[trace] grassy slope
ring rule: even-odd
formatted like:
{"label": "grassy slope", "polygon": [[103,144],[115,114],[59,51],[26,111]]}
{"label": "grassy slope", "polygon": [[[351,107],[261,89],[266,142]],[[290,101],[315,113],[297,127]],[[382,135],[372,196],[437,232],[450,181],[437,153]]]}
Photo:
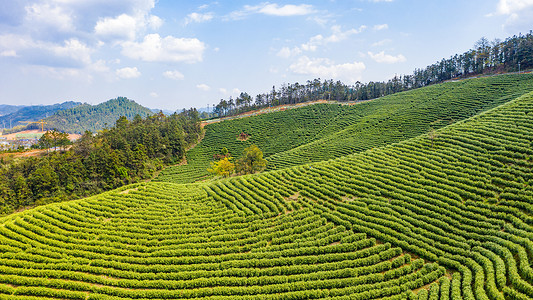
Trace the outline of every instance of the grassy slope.
{"label": "grassy slope", "polygon": [[[218,123],[206,126],[206,135],[203,141],[187,154],[188,165],[166,168],[156,180],[183,183],[193,182],[211,177],[207,171],[214,154],[218,153],[222,147],[227,147],[233,155],[238,157],[246,146],[254,143],[262,149],[268,162],[268,171],[311,162],[321,161],[393,143],[425,133],[432,128],[436,129],[469,117],[503,103],[533,89],[533,75],[504,75],[492,77],[466,80],[441,84],[389,96],[352,106],[333,104],[319,104],[307,107]],[[240,141],[235,137],[241,130],[252,135],[247,141]]]}
{"label": "grassy slope", "polygon": [[[516,296],[528,300],[533,294],[533,216],[533,92],[475,117],[438,130],[434,144],[425,136],[333,160],[207,183],[185,185],[157,182],[138,184],[79,201],[47,205],[0,219],[0,293],[73,299],[134,298],[177,298],[216,297],[220,299],[302,299],[350,296],[358,300],[394,296],[398,298],[411,297],[411,290],[430,286],[428,294],[432,300],[451,295],[453,299],[502,299]],[[416,259],[407,253],[412,253],[436,264]],[[442,265],[454,274],[449,280]]]}

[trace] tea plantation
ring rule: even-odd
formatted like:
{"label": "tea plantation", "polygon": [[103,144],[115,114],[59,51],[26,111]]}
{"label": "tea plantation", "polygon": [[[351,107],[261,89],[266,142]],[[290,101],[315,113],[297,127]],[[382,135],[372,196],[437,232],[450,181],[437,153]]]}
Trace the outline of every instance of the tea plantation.
{"label": "tea plantation", "polygon": [[[37,207],[0,219],[0,299],[410,299],[533,299],[533,92],[526,93],[533,77],[521,75],[450,83],[429,88],[424,92],[388,97],[391,107],[373,102],[351,106],[319,105],[262,116],[208,126],[205,139],[188,157],[190,165],[196,164],[194,157],[215,148],[215,141],[227,139],[217,128],[246,130],[252,136],[243,144],[233,133],[228,145],[232,154],[249,142],[266,145],[269,136],[277,146],[263,147],[276,171],[197,183],[149,182],[132,185],[85,199]],[[308,151],[328,140],[344,149],[313,155],[310,163],[284,168],[281,157],[298,157],[298,151],[282,154],[304,146]],[[162,178],[191,181],[204,175],[183,173],[163,173]],[[306,127],[300,131],[292,126],[304,119],[315,123],[319,129]],[[351,134],[345,140],[334,138],[342,129]],[[295,120],[275,129],[275,121]],[[287,144],[296,135],[306,141]],[[430,135],[424,134],[431,127],[442,127]],[[356,136],[375,138],[360,142]],[[480,82],[491,83],[485,89]]]}
{"label": "tea plantation", "polygon": [[[335,158],[375,147],[379,147],[427,133],[431,128],[436,129],[475,115],[480,112],[492,108],[533,90],[533,74],[506,75],[466,80],[441,84],[392,95],[371,101],[354,105],[326,104],[318,104],[301,108],[207,125],[205,139],[196,147],[187,153],[187,164],[165,169],[156,180],[180,183],[188,183],[213,177],[206,171],[210,163],[223,147],[227,148],[234,157],[238,157],[246,146],[255,144],[261,148],[268,162],[267,169],[272,170]],[[250,136],[244,142],[236,137],[242,132]]]}

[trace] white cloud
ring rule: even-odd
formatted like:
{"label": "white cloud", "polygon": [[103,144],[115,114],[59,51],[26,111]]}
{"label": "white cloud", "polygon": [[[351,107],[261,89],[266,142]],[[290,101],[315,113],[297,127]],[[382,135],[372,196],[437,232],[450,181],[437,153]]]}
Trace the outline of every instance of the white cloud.
{"label": "white cloud", "polygon": [[150,95],[150,97],[155,98],[159,97],[158,93],[154,92],[152,92],[148,95]]}
{"label": "white cloud", "polygon": [[135,67],[123,67],[125,68],[118,69],[116,70],[116,74],[119,78],[128,79],[137,78],[141,76],[141,74],[139,70]]}
{"label": "white cloud", "polygon": [[405,56],[401,54],[395,56],[387,54],[386,55],[384,51],[380,51],[382,52],[376,53],[368,52],[368,55],[375,61],[379,63],[385,63],[389,64],[401,62],[405,62],[406,60]]}
{"label": "white cloud", "polygon": [[392,2],[395,0],[369,0],[372,2],[378,3],[379,2]]}
{"label": "white cloud", "polygon": [[335,16],[330,14],[325,14],[327,15],[322,14],[318,14],[316,15],[310,16],[306,19],[312,21],[323,27],[324,27],[329,23],[335,20]]}
{"label": "white cloud", "polygon": [[241,10],[230,13],[229,18],[234,20],[243,18],[246,16],[253,14],[262,14],[272,16],[288,17],[293,16],[301,16],[306,15],[313,14],[315,11],[312,5],[305,4],[295,5],[289,4],[281,6],[275,3],[270,3],[266,2],[255,6],[245,5],[243,9]]}
{"label": "white cloud", "polygon": [[[16,5],[7,5],[8,15],[14,15],[13,20],[19,20],[18,26],[21,33],[31,33],[37,39],[57,42],[61,40],[76,37],[80,39],[92,39],[91,33],[100,33],[99,37],[106,37],[100,34],[119,34],[129,37],[133,35],[130,31],[141,33],[148,28],[155,30],[161,26],[163,20],[149,13],[155,6],[155,0],[27,0],[14,2],[21,2],[18,9]],[[129,26],[128,31],[123,27]]]}
{"label": "white cloud", "polygon": [[372,44],[371,46],[374,47],[383,46],[393,41],[390,39],[383,39],[385,40],[381,40]]}
{"label": "white cloud", "polygon": [[504,26],[509,32],[523,31],[527,31],[531,30],[531,19],[533,19],[533,0],[500,0],[497,5],[496,12],[486,16],[490,17],[496,15],[503,15],[507,16]]}
{"label": "white cloud", "polygon": [[3,34],[5,35],[0,35],[0,48],[9,49],[9,51],[16,51],[16,50],[32,48],[37,46],[36,44],[31,37],[27,36],[11,34]]}
{"label": "white cloud", "polygon": [[158,29],[163,25],[163,20],[157,16],[153,15],[150,15],[148,18],[147,23],[149,27],[153,30],[157,30]]}
{"label": "white cloud", "polygon": [[126,39],[131,40],[135,39],[136,33],[136,27],[137,27],[135,18],[126,14],[121,14],[120,16],[113,18],[106,18],[99,20],[95,26],[94,30],[97,35],[109,38]]}
{"label": "white cloud", "polygon": [[64,42],[64,46],[56,46],[51,48],[55,55],[59,57],[69,57],[75,60],[77,60],[87,65],[91,63],[91,53],[94,51],[86,45],[82,43],[76,39],[71,39]]}
{"label": "white cloud", "polygon": [[329,43],[333,43],[340,42],[347,39],[351,36],[360,33],[367,28],[365,25],[361,25],[358,29],[353,28],[342,32],[341,26],[336,25],[331,27],[332,33],[331,35],[324,38],[320,34],[312,38],[311,39],[308,44],[311,46],[317,46],[324,45]]}
{"label": "white cloud", "polygon": [[533,5],[533,0],[501,0],[498,2],[497,9],[497,13],[505,15],[509,15],[517,13],[525,9],[531,8]]}
{"label": "white cloud", "polygon": [[110,69],[109,68],[104,60],[98,60],[87,67],[91,70],[91,71],[103,73],[105,73],[109,72]]}
{"label": "white cloud", "polygon": [[33,40],[30,36],[25,36],[10,34],[5,35],[0,35],[0,51],[4,54],[1,56],[13,56],[13,54],[21,58],[28,63],[34,65],[44,65],[54,67],[58,67],[81,68],[91,64],[91,54],[95,51],[77,39],[73,38],[66,40],[61,44]]}
{"label": "white cloud", "polygon": [[197,87],[197,88],[203,91],[208,91],[212,88],[206,84],[199,84],[195,86]]}
{"label": "white cloud", "polygon": [[97,22],[94,28],[95,34],[104,39],[119,40],[134,40],[139,32],[143,31],[144,29],[148,27],[154,30],[158,29],[162,25],[163,21],[158,17],[153,15],[147,16],[133,16],[126,14],[122,14],[118,16],[111,18],[110,17],[101,19]]}
{"label": "white cloud", "polygon": [[[0,57],[16,57],[21,70],[34,71],[37,76],[45,76],[64,79],[76,76],[80,78],[91,78],[95,73],[115,81],[117,77],[116,67],[108,68],[107,63],[111,64],[112,60],[93,60],[94,55],[104,53],[111,47],[121,45],[125,41],[138,41],[148,32],[156,30],[162,26],[164,20],[150,13],[155,6],[156,0],[37,0],[3,1],[9,4],[0,4],[0,25]],[[125,71],[118,73],[126,75]],[[113,40],[113,44],[107,43]]]}
{"label": "white cloud", "polygon": [[163,72],[163,76],[165,76],[167,78],[177,80],[182,80],[184,79],[184,75],[180,72],[176,70],[170,71],[171,70]]}
{"label": "white cloud", "polygon": [[153,62],[187,62],[192,63],[202,61],[202,58],[205,47],[204,43],[195,38],[177,38],[172,36],[168,36],[162,39],[158,34],[150,34],[145,36],[143,41],[141,43],[133,42],[126,42],[122,43],[122,54],[128,57]]}
{"label": "white cloud", "polygon": [[361,79],[361,73],[365,70],[366,66],[361,62],[357,62],[340,64],[336,64],[332,61],[326,58],[313,58],[311,59],[306,56],[302,56],[293,64],[288,68],[293,72],[297,74],[307,75],[316,77],[329,78],[354,82]]}
{"label": "white cloud", "polygon": [[293,5],[287,4],[289,5],[280,6],[277,4],[268,4],[268,3],[261,7],[259,6],[258,12],[268,15],[279,16],[296,16],[307,15],[313,13],[314,11],[312,6],[307,4]]}
{"label": "white cloud", "polygon": [[0,56],[7,57],[17,57],[17,54],[15,50],[4,50],[0,52]]}
{"label": "white cloud", "polygon": [[198,13],[195,12],[188,15],[185,21],[186,24],[193,23],[201,23],[206,22],[212,20],[214,16],[213,13],[204,13],[206,14]]}
{"label": "white cloud", "polygon": [[377,24],[379,25],[375,25],[374,24],[373,29],[378,31],[380,30],[384,30],[388,29],[388,24]]}
{"label": "white cloud", "polygon": [[33,75],[37,74],[43,77],[56,79],[59,80],[71,80],[75,78],[78,79],[86,79],[89,83],[92,77],[92,76],[84,73],[80,69],[66,68],[59,68],[42,65],[33,65],[29,66],[25,66],[21,67],[21,70],[28,75],[32,74]]}
{"label": "white cloud", "polygon": [[74,27],[72,18],[72,14],[70,13],[60,6],[57,5],[55,6],[48,3],[35,3],[35,4],[26,6],[25,9],[26,11],[25,22],[33,25],[31,26],[37,26],[41,27],[43,26],[55,28],[56,30],[66,32],[73,31]]}
{"label": "white cloud", "polygon": [[283,58],[288,58],[295,55],[299,54],[302,52],[300,48],[296,47],[295,47],[291,49],[288,47],[283,47],[276,55]]}
{"label": "white cloud", "polygon": [[316,51],[319,47],[324,46],[330,43],[337,43],[343,41],[347,39],[351,36],[360,33],[367,28],[364,24],[357,29],[354,28],[344,31],[343,32],[341,26],[336,25],[331,27],[332,34],[325,37],[320,34],[311,37],[307,43],[302,44],[298,47],[293,47],[292,49],[288,47],[283,47],[276,55],[283,58],[288,58],[299,54],[303,51]]}
{"label": "white cloud", "polygon": [[218,91],[223,94],[225,95],[229,95],[236,96],[240,95],[242,91],[238,88],[234,88],[229,91],[228,89],[224,88],[219,88]]}

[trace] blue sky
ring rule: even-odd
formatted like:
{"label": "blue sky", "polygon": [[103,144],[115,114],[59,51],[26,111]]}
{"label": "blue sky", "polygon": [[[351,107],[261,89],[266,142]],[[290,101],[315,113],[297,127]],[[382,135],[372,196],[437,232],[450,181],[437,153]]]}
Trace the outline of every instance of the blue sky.
{"label": "blue sky", "polygon": [[96,104],[122,95],[148,107],[174,110],[187,107],[204,107],[245,91],[253,96],[285,83],[303,82],[316,78],[340,80],[347,83],[387,80],[396,74],[407,74],[443,58],[469,50],[482,35],[491,40],[528,32],[533,29],[533,0],[474,0],[462,1],[352,0],[320,1],[194,1],[142,0],[0,0],[0,104],[49,104],[72,100]]}

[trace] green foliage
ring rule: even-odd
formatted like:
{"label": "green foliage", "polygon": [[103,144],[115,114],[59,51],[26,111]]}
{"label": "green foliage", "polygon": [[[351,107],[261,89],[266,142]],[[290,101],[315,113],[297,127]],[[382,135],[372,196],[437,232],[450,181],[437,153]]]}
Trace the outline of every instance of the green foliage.
{"label": "green foliage", "polygon": [[[5,130],[4,134],[15,132],[27,129],[41,129],[41,124],[30,124],[27,126],[21,124],[20,121],[37,121],[45,118],[52,115],[57,112],[64,110],[68,110],[76,107],[81,105],[81,103],[77,102],[68,101],[60,104],[48,105],[41,105],[21,107],[10,113],[2,116],[0,116],[0,124],[8,128],[10,127],[8,126],[17,127],[12,130],[8,129]],[[49,128],[54,128],[52,127],[46,127]]]}
{"label": "green foliage", "polygon": [[[499,105],[533,90],[533,75],[528,74],[506,75],[445,83],[385,97],[356,105],[318,104],[239,119],[229,120],[207,125],[204,139],[194,148],[187,153],[187,164],[164,169],[156,180],[183,183],[188,183],[207,178],[211,175],[206,171],[213,159],[218,160],[222,158],[214,157],[222,147],[226,147],[231,153],[242,153],[245,148],[253,144],[257,145],[262,150],[267,161],[267,170],[275,170],[303,164],[331,159],[398,142],[438,129]],[[250,135],[245,142],[234,137],[242,131]],[[439,136],[434,141],[439,141]]]}
{"label": "green foliage", "polygon": [[194,110],[168,116],[157,114],[143,119],[139,117],[132,122],[123,117],[118,120],[115,127],[107,129],[95,135],[88,131],[66,152],[67,134],[54,130],[44,133],[39,142],[40,147],[46,149],[57,147],[65,151],[49,151],[45,157],[36,157],[8,162],[0,168],[0,175],[3,179],[0,191],[2,198],[0,205],[0,213],[6,213],[25,206],[72,199],[97,193],[151,177],[154,172],[165,164],[173,163],[182,160],[186,147],[196,142],[201,132],[198,115]]}
{"label": "green foliage", "polygon": [[228,177],[235,172],[235,164],[230,161],[233,158],[229,157],[225,157],[218,161],[216,161],[211,163],[211,167],[208,170],[209,172],[219,176]]}
{"label": "green foliage", "polygon": [[12,105],[0,104],[0,116],[3,116],[8,115],[17,111],[25,107],[26,106],[18,105]]}
{"label": "green foliage", "polygon": [[229,152],[227,148],[225,147],[223,147],[221,151],[221,155],[226,156],[230,153]]}
{"label": "green foliage", "polygon": [[[387,298],[392,299],[528,299],[533,294],[531,261],[533,248],[530,205],[533,201],[533,190],[526,184],[531,178],[533,149],[527,147],[533,132],[533,92],[471,119],[436,131],[438,136],[433,145],[423,136],[385,147],[326,161],[249,176],[241,176],[208,183],[184,185],[158,182],[136,184],[86,199],[38,207],[0,220],[0,296],[75,299],[169,299],[173,298],[292,299],[326,298],[357,299]],[[128,138],[121,140],[137,121],[141,131],[160,121],[153,117],[132,122],[120,118],[115,128],[96,136],[86,133],[68,154],[86,153],[94,166],[111,167],[121,154],[114,146],[119,145],[125,149],[132,164],[151,158],[143,142],[129,148]],[[62,180],[63,176],[49,161],[41,161],[27,186],[22,173],[17,175],[19,185],[13,192],[28,196],[33,193],[32,182]],[[486,197],[497,197],[497,205],[485,202]],[[52,193],[50,187],[42,186],[41,194]],[[453,274],[451,280],[445,277],[445,266]],[[98,169],[104,175],[114,169]],[[113,147],[103,137],[112,137]]]}
{"label": "green foliage", "polygon": [[[426,135],[330,160],[296,166],[248,176],[237,176],[215,181],[190,184],[151,182],[133,184],[89,198],[37,207],[0,219],[0,298],[17,299],[403,299],[533,299],[533,189],[530,183],[533,178],[533,150],[530,145],[533,134],[533,91],[469,119],[435,130],[437,137],[432,144]],[[97,137],[86,134],[74,148],[81,153],[97,156],[110,152],[109,157],[97,157],[92,163],[108,167],[120,154]],[[17,188],[11,192],[30,197],[33,192],[23,172],[15,174]],[[52,163],[43,161],[35,178],[56,178],[52,173]],[[146,159],[149,148],[140,144],[129,148],[131,157]],[[121,119],[119,126],[125,133],[132,124]],[[6,193],[5,185],[0,181],[0,193]],[[59,181],[64,176],[54,169]]]}
{"label": "green foliage", "polygon": [[121,116],[131,121],[137,115],[143,118],[153,114],[150,110],[124,97],[119,97],[94,106],[86,103],[73,108],[59,111],[53,115],[45,119],[46,123],[45,128],[54,128],[60,131],[72,133],[82,133],[86,131],[96,132],[105,128],[111,128]]}
{"label": "green foliage", "polygon": [[55,130],[49,130],[44,133],[40,138],[38,143],[38,147],[41,149],[57,148],[58,147],[63,150],[69,145],[72,144],[70,141],[67,133],[62,132]]}
{"label": "green foliage", "polygon": [[[231,299],[266,299],[293,298],[297,299],[343,297],[362,299],[399,295],[408,290],[436,280],[443,271],[419,259],[413,259],[398,248],[334,224],[306,207],[288,214],[271,214],[268,207],[257,215],[243,216],[214,200],[200,186],[185,186],[163,183],[144,183],[129,186],[91,198],[39,207],[30,215],[24,212],[9,220],[3,220],[0,229],[0,297],[27,296],[67,299],[108,299],[132,298],[157,299],[221,297]],[[259,196],[253,191],[240,194]],[[25,243],[34,240],[33,247]],[[255,204],[248,202],[248,207],[253,208]]]}
{"label": "green foliage", "polygon": [[267,161],[263,157],[263,153],[256,145],[252,145],[244,149],[242,156],[236,161],[236,169],[238,173],[243,174],[251,174],[262,171],[266,168]]}

